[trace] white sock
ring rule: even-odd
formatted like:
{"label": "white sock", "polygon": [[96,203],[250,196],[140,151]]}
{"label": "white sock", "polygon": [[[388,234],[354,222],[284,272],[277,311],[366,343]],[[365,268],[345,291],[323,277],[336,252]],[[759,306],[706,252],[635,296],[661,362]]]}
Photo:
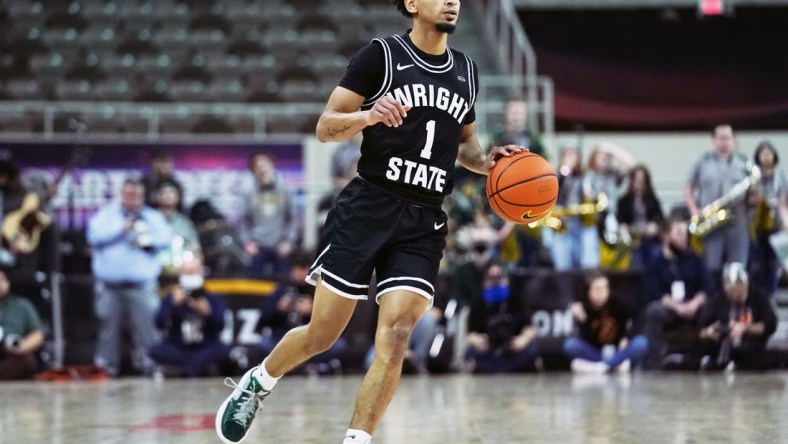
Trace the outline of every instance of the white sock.
{"label": "white sock", "polygon": [[255,376],[258,380],[264,390],[269,391],[273,390],[276,384],[281,377],[272,377],[267,371],[265,367],[265,359],[259,367],[256,375]]}
{"label": "white sock", "polygon": [[372,439],[371,435],[366,432],[362,430],[354,429],[348,429],[343,444],[370,444]]}

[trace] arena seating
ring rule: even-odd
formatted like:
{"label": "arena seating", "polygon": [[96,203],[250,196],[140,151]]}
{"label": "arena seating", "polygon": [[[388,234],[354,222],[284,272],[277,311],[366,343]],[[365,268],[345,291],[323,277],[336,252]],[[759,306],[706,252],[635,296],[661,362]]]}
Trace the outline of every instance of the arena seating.
{"label": "arena seating", "polygon": [[[375,34],[402,32],[408,24],[388,0],[106,0],[0,0],[0,100],[139,102],[283,103],[324,101],[339,79],[353,54]],[[124,131],[124,120],[113,122],[107,113],[85,117],[106,131]],[[21,128],[41,126],[41,122],[24,122],[24,116],[7,116],[0,118],[0,128],[21,124]],[[247,124],[226,118],[224,124],[211,127],[243,131]],[[281,118],[288,128],[313,126],[314,122],[291,122]],[[176,123],[166,122],[167,127],[180,128],[190,119],[185,118]],[[277,122],[269,122],[270,129],[276,131]]]}

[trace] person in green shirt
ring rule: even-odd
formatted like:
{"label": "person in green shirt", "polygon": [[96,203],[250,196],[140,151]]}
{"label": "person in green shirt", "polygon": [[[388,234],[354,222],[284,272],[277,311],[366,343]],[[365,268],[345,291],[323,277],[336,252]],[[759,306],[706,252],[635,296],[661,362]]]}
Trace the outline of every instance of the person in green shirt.
{"label": "person in green shirt", "polygon": [[528,127],[528,110],[526,101],[522,97],[513,96],[507,100],[504,108],[503,121],[502,127],[491,134],[491,146],[503,146],[508,144],[512,144],[525,147],[531,152],[539,155],[547,159],[548,154],[539,134]]}
{"label": "person in green shirt", "polygon": [[4,272],[0,271],[0,380],[23,379],[32,377],[38,370],[36,352],[43,346],[45,337],[43,329],[43,324],[33,304],[25,298],[11,294],[9,281]]}

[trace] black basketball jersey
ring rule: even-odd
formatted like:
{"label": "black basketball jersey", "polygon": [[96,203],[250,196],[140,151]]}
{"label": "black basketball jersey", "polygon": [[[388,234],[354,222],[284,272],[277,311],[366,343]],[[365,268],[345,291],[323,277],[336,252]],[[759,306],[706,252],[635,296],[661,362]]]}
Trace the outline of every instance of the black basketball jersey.
{"label": "black basketball jersey", "polygon": [[400,127],[388,127],[382,122],[364,129],[358,170],[361,177],[410,201],[433,206],[441,204],[444,196],[451,192],[453,185],[453,174],[463,127],[475,120],[474,104],[476,97],[478,79],[474,62],[461,52],[448,48],[443,56],[432,56],[416,48],[407,34],[372,40],[371,45],[380,45],[383,50],[384,68],[378,81],[379,89],[372,96],[366,95],[362,110],[370,109],[382,96],[389,95],[412,107]]}

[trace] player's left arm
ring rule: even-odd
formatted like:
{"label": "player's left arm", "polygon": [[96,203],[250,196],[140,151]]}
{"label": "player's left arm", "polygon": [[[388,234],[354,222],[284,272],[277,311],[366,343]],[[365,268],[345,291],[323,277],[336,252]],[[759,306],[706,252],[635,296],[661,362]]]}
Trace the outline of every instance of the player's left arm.
{"label": "player's left arm", "polygon": [[489,153],[485,155],[477,137],[475,122],[464,125],[460,141],[458,157],[459,162],[467,169],[486,176],[490,170],[495,164],[497,159],[503,156],[508,157],[514,153],[518,153],[526,150],[523,146],[509,145],[492,147]]}

